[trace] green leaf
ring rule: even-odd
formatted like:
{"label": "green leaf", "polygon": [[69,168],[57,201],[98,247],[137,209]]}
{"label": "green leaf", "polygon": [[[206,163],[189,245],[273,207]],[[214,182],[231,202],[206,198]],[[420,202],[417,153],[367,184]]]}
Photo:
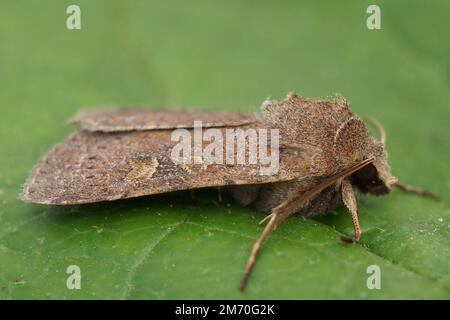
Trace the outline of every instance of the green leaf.
{"label": "green leaf", "polygon": [[[158,2],[78,1],[82,12],[82,29],[69,31],[65,26],[65,2],[4,1],[0,6],[1,71],[0,164],[0,299],[57,298],[169,299],[182,298],[328,298],[347,299],[450,298],[450,211],[449,207],[450,117],[449,63],[450,43],[446,41],[450,20],[444,17],[450,6],[440,1],[379,1],[382,12],[382,30],[370,31],[365,26],[367,1],[304,1],[259,3],[236,1]],[[292,89],[306,96],[326,97],[338,92],[347,98],[358,115],[375,117],[386,126],[388,148],[393,172],[404,182],[416,184],[440,194],[445,200],[441,203],[395,191],[386,197],[358,196],[363,237],[360,244],[349,245],[338,241],[339,236],[353,233],[350,216],[342,209],[318,219],[288,218],[268,239],[258,259],[246,292],[240,293],[237,289],[250,246],[263,228],[257,224],[264,215],[251,208],[240,207],[227,194],[220,203],[215,190],[184,192],[83,206],[51,207],[22,203],[16,198],[31,168],[44,153],[74,129],[63,124],[74,112],[87,105],[108,104],[192,105],[211,110],[254,110],[268,96],[281,98]],[[81,271],[81,290],[69,290],[66,285],[69,265],[78,265]],[[369,290],[366,285],[369,265],[378,265],[381,271],[381,290]]]}

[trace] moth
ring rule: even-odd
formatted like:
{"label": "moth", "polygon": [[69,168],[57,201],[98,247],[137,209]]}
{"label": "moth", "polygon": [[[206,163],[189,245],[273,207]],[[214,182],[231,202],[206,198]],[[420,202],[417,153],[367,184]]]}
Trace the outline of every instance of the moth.
{"label": "moth", "polygon": [[[389,194],[394,186],[403,190],[436,198],[434,194],[416,187],[401,183],[391,173],[387,160],[384,129],[378,122],[372,121],[379,132],[380,140],[372,136],[361,119],[354,114],[346,100],[341,97],[330,99],[310,99],[291,92],[283,101],[267,100],[262,104],[261,112],[252,113],[110,108],[83,111],[73,118],[73,122],[79,124],[79,130],[54,147],[37,164],[25,184],[20,198],[27,202],[50,205],[73,205],[159,194],[174,191],[210,187],[226,187],[242,205],[250,205],[268,214],[261,222],[267,224],[251,249],[239,289],[244,290],[258,254],[267,236],[288,217],[294,214],[310,217],[326,214],[343,204],[349,211],[354,229],[354,238],[342,237],[345,242],[358,242],[361,236],[355,190],[376,195]],[[279,133],[279,170],[268,175],[262,175],[258,169],[258,164],[218,163],[175,163],[171,155],[176,143],[171,135],[175,129],[183,129],[188,132],[195,132],[194,121],[202,120],[203,128],[214,128],[216,133],[224,133],[231,128],[238,128],[244,131],[253,128],[268,130],[277,129]],[[238,147],[232,152],[239,153]]]}

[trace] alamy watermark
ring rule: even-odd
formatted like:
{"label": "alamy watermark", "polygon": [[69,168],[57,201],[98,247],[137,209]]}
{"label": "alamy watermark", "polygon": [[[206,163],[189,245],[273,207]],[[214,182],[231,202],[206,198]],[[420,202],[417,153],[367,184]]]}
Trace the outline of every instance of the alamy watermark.
{"label": "alamy watermark", "polygon": [[377,5],[369,5],[367,8],[366,12],[371,15],[367,18],[366,23],[366,25],[369,30],[380,30],[381,28],[381,10],[379,6]]}
{"label": "alamy watermark", "polygon": [[81,10],[79,6],[77,5],[69,5],[66,9],[66,13],[69,15],[66,20],[66,25],[67,29],[72,30],[77,30],[81,29]]}
{"label": "alamy watermark", "polygon": [[367,278],[366,285],[369,290],[377,289],[381,289],[381,270],[379,266],[377,265],[369,265],[366,270],[366,273],[371,275]]}
{"label": "alamy watermark", "polygon": [[197,164],[208,165],[212,164],[227,165],[259,165],[259,173],[262,175],[273,175],[277,173],[279,169],[279,129],[248,128],[244,129],[238,127],[218,129],[220,128],[209,128],[204,131],[202,121],[194,121],[194,126],[193,130],[183,129],[177,129],[172,132],[171,140],[178,143],[174,146],[171,152],[171,159],[176,165]]}
{"label": "alamy watermark", "polygon": [[66,273],[71,275],[66,279],[66,287],[70,290],[72,290],[77,289],[77,290],[81,289],[81,270],[79,266],[77,265],[71,265],[67,267],[66,272]]}

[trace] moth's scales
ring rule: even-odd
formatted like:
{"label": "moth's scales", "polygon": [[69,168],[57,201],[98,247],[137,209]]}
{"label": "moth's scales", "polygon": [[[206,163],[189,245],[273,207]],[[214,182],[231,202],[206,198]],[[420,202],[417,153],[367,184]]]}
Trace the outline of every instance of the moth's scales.
{"label": "moth's scales", "polygon": [[[214,112],[143,109],[127,109],[109,108],[84,111],[74,117],[73,121],[79,124],[80,129],[56,146],[38,163],[24,187],[21,197],[24,201],[45,204],[78,204],[114,200],[188,189],[221,186],[242,186],[233,191],[240,201],[247,204],[252,203],[262,210],[268,211],[287,197],[291,189],[307,189],[322,179],[340,171],[371,153],[378,156],[376,167],[382,181],[390,177],[384,150],[369,136],[362,121],[355,116],[344,99],[340,98],[326,100],[308,99],[292,93],[282,102],[268,100],[263,104],[261,113],[249,114],[233,112]],[[172,149],[177,142],[171,141],[172,128],[185,128],[192,133],[194,121],[202,121],[203,128],[219,128],[225,138],[225,128],[258,129],[280,129],[280,168],[273,176],[260,175],[260,165],[194,164],[175,164],[170,157]],[[311,204],[311,208],[326,211],[340,203],[340,199],[335,197],[332,188]]]}

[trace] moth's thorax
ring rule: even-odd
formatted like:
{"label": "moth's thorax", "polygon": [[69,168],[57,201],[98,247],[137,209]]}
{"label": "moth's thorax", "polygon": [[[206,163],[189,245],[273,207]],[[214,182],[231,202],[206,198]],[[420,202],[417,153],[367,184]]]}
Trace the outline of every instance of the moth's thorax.
{"label": "moth's thorax", "polygon": [[391,175],[384,144],[373,138],[369,133],[363,121],[353,113],[347,101],[340,96],[333,99],[310,99],[291,93],[286,99],[280,102],[268,100],[263,104],[262,111],[263,122],[268,126],[280,129],[281,145],[298,145],[301,150],[299,161],[310,161],[311,175],[316,176],[329,176],[347,168],[369,157],[374,157],[376,161],[352,175],[352,179],[355,185],[364,192],[370,192],[376,194],[389,193],[396,178]]}

